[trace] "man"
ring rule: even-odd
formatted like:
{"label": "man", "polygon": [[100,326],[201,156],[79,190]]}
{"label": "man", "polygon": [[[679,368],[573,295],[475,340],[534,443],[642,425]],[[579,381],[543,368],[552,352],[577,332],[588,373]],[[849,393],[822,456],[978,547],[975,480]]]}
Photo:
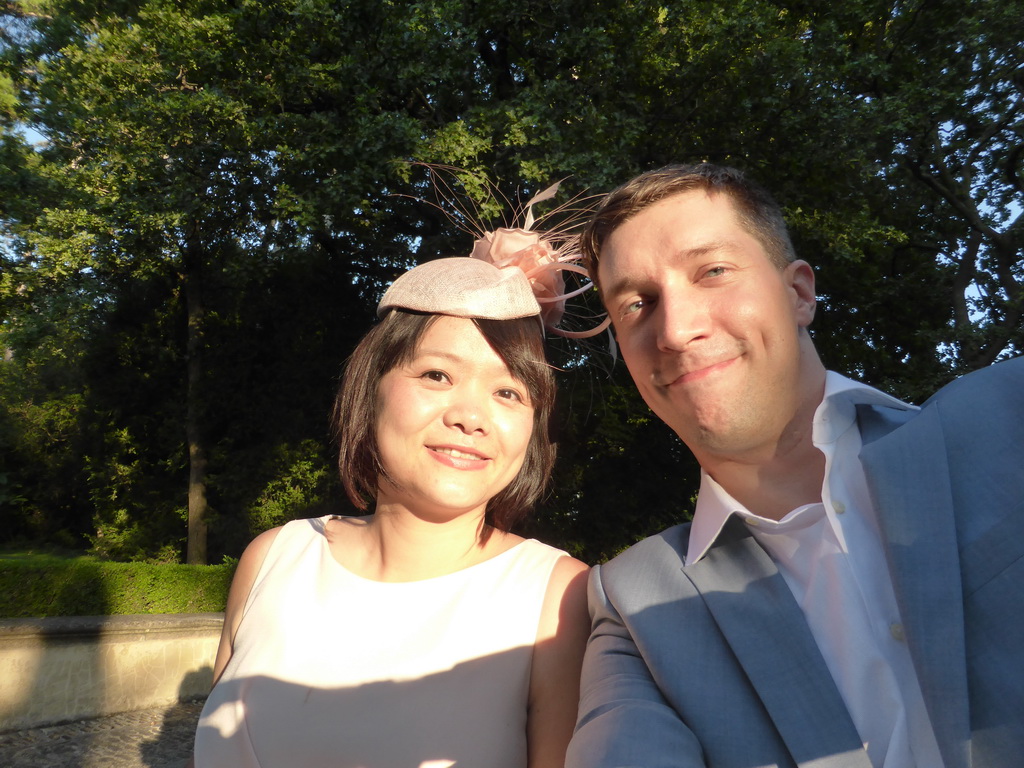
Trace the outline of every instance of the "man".
{"label": "man", "polygon": [[584,247],[630,373],[646,402],[684,441],[702,465],[702,481],[693,522],[653,536],[592,572],[590,597],[593,628],[584,666],[580,715],[567,763],[570,767],[631,766],[954,768],[1024,765],[1024,358],[1002,363],[955,381],[919,409],[824,369],[807,330],[816,309],[812,267],[795,258],[780,211],[767,193],[732,169],[706,165],[671,167],[642,175],[610,194],[584,232]]}

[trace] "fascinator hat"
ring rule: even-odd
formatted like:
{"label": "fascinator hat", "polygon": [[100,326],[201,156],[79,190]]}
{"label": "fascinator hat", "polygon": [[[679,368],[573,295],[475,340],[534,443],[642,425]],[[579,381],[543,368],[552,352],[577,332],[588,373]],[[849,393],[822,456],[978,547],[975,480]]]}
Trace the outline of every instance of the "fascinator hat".
{"label": "fascinator hat", "polygon": [[582,266],[577,235],[535,232],[532,205],[555,196],[560,184],[556,183],[534,196],[526,205],[522,226],[484,231],[476,240],[470,256],[441,258],[421,264],[397,278],[382,297],[377,309],[378,317],[394,309],[478,319],[508,320],[536,316],[545,330],[571,338],[584,338],[598,334],[608,327],[610,319],[606,318],[595,327],[584,331],[570,331],[558,327],[565,314],[567,301],[592,287],[589,281],[579,288],[567,292],[562,272],[571,272],[587,277],[587,270]]}
{"label": "fascinator hat", "polygon": [[486,261],[464,257],[450,257],[433,260],[416,267],[400,276],[385,293],[378,306],[379,317],[391,309],[401,309],[466,318],[508,320],[541,315],[541,310],[526,275],[518,268],[501,269]]}

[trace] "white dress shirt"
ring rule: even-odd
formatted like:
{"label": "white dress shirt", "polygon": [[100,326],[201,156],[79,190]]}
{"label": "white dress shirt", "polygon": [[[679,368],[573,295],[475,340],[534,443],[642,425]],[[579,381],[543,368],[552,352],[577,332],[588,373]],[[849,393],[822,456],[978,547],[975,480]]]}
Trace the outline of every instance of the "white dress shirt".
{"label": "white dress shirt", "polygon": [[710,476],[703,472],[686,561],[689,565],[703,557],[731,514],[736,513],[775,562],[801,609],[875,768],[941,768],[942,762],[906,642],[880,535],[877,512],[871,500],[859,456],[861,442],[854,405],[863,403],[906,409],[917,409],[888,395],[832,372],[827,373],[824,398],[814,414],[812,440],[826,460],[821,502],[798,507],[778,521],[754,515],[736,501]]}

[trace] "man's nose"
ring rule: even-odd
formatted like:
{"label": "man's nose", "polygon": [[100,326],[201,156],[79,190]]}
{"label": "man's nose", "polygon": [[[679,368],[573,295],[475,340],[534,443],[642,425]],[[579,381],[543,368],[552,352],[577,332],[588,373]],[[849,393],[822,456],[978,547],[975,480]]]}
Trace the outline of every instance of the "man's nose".
{"label": "man's nose", "polygon": [[685,295],[680,292],[668,292],[659,301],[657,319],[657,341],[659,349],[666,351],[682,351],[693,341],[708,336],[711,328],[710,312],[705,302],[696,297]]}

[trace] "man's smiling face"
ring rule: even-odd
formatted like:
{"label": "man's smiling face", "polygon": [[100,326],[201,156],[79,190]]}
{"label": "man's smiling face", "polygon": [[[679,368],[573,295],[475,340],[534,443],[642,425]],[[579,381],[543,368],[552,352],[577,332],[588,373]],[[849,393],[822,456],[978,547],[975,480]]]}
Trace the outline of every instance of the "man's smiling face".
{"label": "man's smiling face", "polygon": [[777,441],[806,398],[819,398],[820,392],[808,390],[801,366],[811,342],[802,329],[810,323],[814,309],[814,278],[809,265],[797,260],[781,270],[771,262],[763,246],[741,223],[727,194],[696,190],[676,194],[646,208],[617,227],[604,242],[599,263],[599,281],[624,359],[644,400],[698,456],[740,457]]}

